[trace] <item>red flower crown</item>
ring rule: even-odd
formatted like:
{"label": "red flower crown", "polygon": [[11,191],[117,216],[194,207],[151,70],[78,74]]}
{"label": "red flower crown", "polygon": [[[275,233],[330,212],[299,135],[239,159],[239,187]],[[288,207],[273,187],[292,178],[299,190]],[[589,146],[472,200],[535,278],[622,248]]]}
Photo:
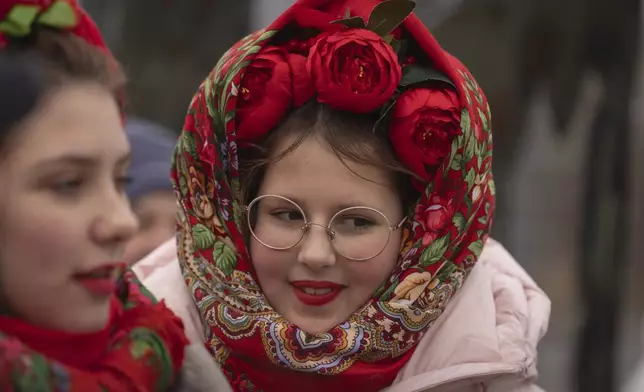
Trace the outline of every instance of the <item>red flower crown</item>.
{"label": "red flower crown", "polygon": [[257,140],[274,128],[289,111],[302,105],[314,96],[318,101],[338,110],[359,113],[379,112],[379,116],[374,129],[387,129],[393,146],[403,163],[425,182],[414,184],[423,191],[439,165],[450,153],[453,138],[461,134],[459,97],[456,88],[448,78],[424,63],[422,50],[414,57],[411,39],[404,37],[400,25],[413,11],[416,2],[409,0],[388,0],[379,3],[373,8],[367,21],[360,17],[350,15],[349,9],[345,9],[345,17],[338,20],[333,12],[324,13],[307,9],[300,10],[295,17],[300,29],[294,34],[289,30],[289,40],[276,37],[269,46],[264,47],[249,64],[237,92],[237,138],[242,144]]}

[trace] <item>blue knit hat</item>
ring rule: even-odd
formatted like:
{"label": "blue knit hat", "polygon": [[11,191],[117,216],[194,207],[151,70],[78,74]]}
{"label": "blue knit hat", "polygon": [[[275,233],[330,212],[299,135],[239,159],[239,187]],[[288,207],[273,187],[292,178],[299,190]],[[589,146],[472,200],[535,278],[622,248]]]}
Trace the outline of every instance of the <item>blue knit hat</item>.
{"label": "blue knit hat", "polygon": [[169,130],[155,123],[139,118],[128,118],[126,122],[126,132],[130,142],[132,151],[132,160],[130,170],[128,174],[133,180],[126,189],[129,198],[133,201],[140,197],[152,192],[162,190],[172,191],[170,180],[170,174],[171,160],[176,140]]}

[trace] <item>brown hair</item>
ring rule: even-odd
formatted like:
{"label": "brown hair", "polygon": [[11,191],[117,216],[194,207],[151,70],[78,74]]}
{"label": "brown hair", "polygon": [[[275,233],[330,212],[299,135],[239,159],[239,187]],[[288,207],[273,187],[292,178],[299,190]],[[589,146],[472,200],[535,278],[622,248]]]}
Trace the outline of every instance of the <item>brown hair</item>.
{"label": "brown hair", "polygon": [[[344,163],[346,160],[379,168],[391,174],[391,180],[401,200],[403,211],[407,211],[419,196],[412,186],[410,179],[414,174],[401,163],[397,159],[386,134],[373,131],[377,119],[376,115],[351,113],[335,110],[312,99],[306,104],[290,113],[281,124],[258,143],[240,150],[239,162],[242,198],[244,204],[248,204],[257,194],[268,165],[280,160],[292,152],[308,137],[317,136],[326,142],[337,157]],[[290,146],[277,154],[277,146],[286,139],[291,137],[295,139]]]}
{"label": "brown hair", "polygon": [[69,83],[90,82],[99,84],[112,94],[121,108],[123,103],[125,78],[115,60],[106,52],[87,43],[81,38],[69,33],[39,26],[31,35],[23,38],[12,38],[6,48],[0,54],[3,60],[4,74],[1,81],[0,97],[3,104],[0,113],[0,151],[4,150],[9,140],[19,132],[18,125],[41,104],[51,92]]}
{"label": "brown hair", "polygon": [[113,94],[117,102],[121,103],[125,85],[125,78],[118,64],[107,51],[96,47],[89,44],[80,37],[68,32],[43,27],[39,27],[30,35],[24,38],[10,40],[7,48],[9,55],[24,56],[40,64],[47,69],[47,77],[48,87],[53,88],[58,87],[62,84],[70,82],[96,82]]}

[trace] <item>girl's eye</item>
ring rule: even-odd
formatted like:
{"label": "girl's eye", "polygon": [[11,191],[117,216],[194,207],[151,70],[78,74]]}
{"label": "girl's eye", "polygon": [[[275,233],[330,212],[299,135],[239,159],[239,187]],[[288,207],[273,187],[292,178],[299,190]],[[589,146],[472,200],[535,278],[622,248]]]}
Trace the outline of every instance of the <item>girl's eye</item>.
{"label": "girl's eye", "polygon": [[289,222],[300,220],[303,220],[302,214],[298,211],[285,211],[281,212],[278,212],[271,214],[280,220],[284,221]]}
{"label": "girl's eye", "polygon": [[82,189],[85,184],[85,180],[81,178],[73,178],[54,182],[51,186],[52,190],[57,194],[63,196],[74,196],[78,194]]}

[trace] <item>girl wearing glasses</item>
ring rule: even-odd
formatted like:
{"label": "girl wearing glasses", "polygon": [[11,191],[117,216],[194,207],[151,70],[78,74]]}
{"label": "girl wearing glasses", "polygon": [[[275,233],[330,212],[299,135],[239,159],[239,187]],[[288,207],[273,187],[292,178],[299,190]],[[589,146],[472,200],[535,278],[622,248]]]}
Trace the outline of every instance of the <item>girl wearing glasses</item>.
{"label": "girl wearing glasses", "polygon": [[266,30],[248,36],[225,53],[193,98],[176,151],[171,175],[180,206],[177,244],[166,244],[137,266],[148,287],[163,298],[186,321],[191,339],[205,343],[235,391],[511,391],[536,391],[536,346],[546,329],[550,308],[547,297],[499,244],[488,238],[494,207],[494,187],[491,171],[492,146],[490,113],[485,97],[465,66],[442,50],[413,13],[413,1],[299,0]]}

